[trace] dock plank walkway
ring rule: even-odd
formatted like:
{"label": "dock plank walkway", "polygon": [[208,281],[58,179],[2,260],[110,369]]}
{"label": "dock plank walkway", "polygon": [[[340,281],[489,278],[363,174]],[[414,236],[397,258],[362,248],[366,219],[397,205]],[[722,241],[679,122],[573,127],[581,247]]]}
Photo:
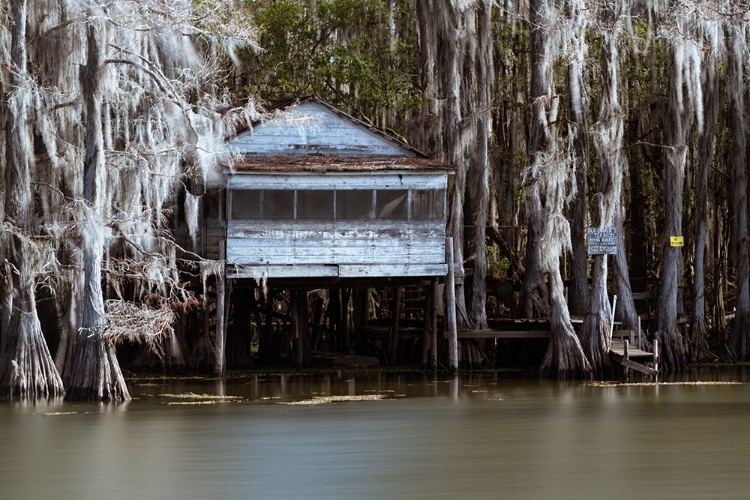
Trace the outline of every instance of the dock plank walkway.
{"label": "dock plank walkway", "polygon": [[[654,352],[645,351],[631,346],[627,339],[614,337],[612,341],[609,354],[612,361],[621,365],[626,369],[631,369],[653,377],[658,377],[658,344],[656,340],[654,342]],[[645,362],[651,362],[653,366],[646,366]]]}
{"label": "dock plank walkway", "polygon": [[[613,324],[613,336],[609,354],[612,361],[623,366],[626,370],[634,370],[656,378],[658,374],[658,343],[654,342],[655,352],[649,352],[636,347],[635,336],[635,330],[615,330],[614,326],[620,326],[619,321]],[[501,321],[494,321],[492,325],[494,328],[479,330],[465,330],[458,332],[458,339],[547,339],[551,336],[549,320],[508,319]],[[579,328],[582,323],[582,318],[571,318],[574,327]],[[647,362],[653,366],[647,366]]]}

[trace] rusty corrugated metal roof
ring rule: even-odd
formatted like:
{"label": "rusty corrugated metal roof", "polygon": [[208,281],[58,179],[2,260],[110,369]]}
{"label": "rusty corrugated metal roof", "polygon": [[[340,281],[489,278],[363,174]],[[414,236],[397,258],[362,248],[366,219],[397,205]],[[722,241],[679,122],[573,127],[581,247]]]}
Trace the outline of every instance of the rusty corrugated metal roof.
{"label": "rusty corrugated metal roof", "polygon": [[427,158],[387,157],[357,157],[335,156],[252,156],[248,155],[230,164],[225,165],[229,172],[241,173],[260,172],[312,172],[316,173],[335,172],[365,172],[388,171],[455,171],[453,167],[439,161]]}

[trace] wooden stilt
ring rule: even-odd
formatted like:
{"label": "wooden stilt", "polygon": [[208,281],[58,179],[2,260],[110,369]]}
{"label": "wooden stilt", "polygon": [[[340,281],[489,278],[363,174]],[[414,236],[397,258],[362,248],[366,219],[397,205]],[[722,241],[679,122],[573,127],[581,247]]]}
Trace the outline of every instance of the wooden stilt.
{"label": "wooden stilt", "polygon": [[263,351],[262,359],[266,361],[270,360],[272,356],[278,353],[272,353],[273,337],[273,324],[274,302],[274,293],[272,290],[268,290],[266,297],[266,308],[265,327],[262,331],[262,335],[264,336],[264,341],[265,347]]}
{"label": "wooden stilt", "polygon": [[319,295],[316,295],[314,309],[312,319],[312,324],[316,326],[311,340],[312,349],[318,349],[318,342],[321,336],[320,332],[325,328],[324,319],[324,298]]}
{"label": "wooden stilt", "polygon": [[340,332],[341,348],[343,352],[348,354],[350,350],[349,334],[350,334],[349,328],[350,322],[349,304],[351,296],[351,289],[344,289],[342,291],[341,325]]}
{"label": "wooden stilt", "polygon": [[446,238],[446,260],[448,267],[448,274],[446,280],[446,315],[448,335],[449,353],[449,369],[455,374],[458,370],[458,347],[457,328],[456,307],[455,284],[455,269],[453,245],[453,238]]}
{"label": "wooden stilt", "polygon": [[300,332],[300,339],[302,346],[302,364],[306,366],[310,365],[312,362],[311,351],[312,353],[312,342],[309,324],[308,293],[306,290],[298,292],[298,298],[299,302],[298,307],[298,316]]}
{"label": "wooden stilt", "polygon": [[[623,356],[625,360],[629,360],[629,342],[626,338],[623,342]],[[626,378],[626,380],[629,376],[629,370],[627,366],[627,364],[626,363],[623,367],[624,374]]]}
{"label": "wooden stilt", "polygon": [[341,314],[341,301],[340,290],[337,289],[333,290],[329,290],[329,295],[328,314],[330,330],[329,349],[333,352],[340,352],[340,346],[339,337],[340,333],[339,329],[341,322],[340,318]]}
{"label": "wooden stilt", "polygon": [[397,362],[399,334],[399,322],[401,311],[401,300],[403,292],[403,287],[395,287],[393,295],[393,305],[391,309],[391,326],[389,352],[389,364],[394,366]]}
{"label": "wooden stilt", "polygon": [[431,356],[431,367],[436,370],[437,368],[438,344],[438,309],[440,306],[438,299],[438,282],[436,278],[431,279],[431,289],[430,294],[432,298],[431,309]]}
{"label": "wooden stilt", "polygon": [[[610,324],[608,341],[611,343],[614,330],[615,318],[615,314],[617,299],[617,295],[613,295],[612,307],[611,311],[612,315],[611,324]],[[605,258],[607,257],[605,254]]]}
{"label": "wooden stilt", "polygon": [[433,315],[431,314],[433,297],[431,295],[431,288],[425,289],[427,298],[423,314],[423,325],[421,347],[421,365],[423,369],[427,368],[429,365],[429,358],[431,335],[431,330],[430,323]]}
{"label": "wooden stilt", "polygon": [[210,309],[208,301],[208,295],[204,290],[203,305],[204,303],[203,312],[203,330],[202,337],[210,337]]}
{"label": "wooden stilt", "polygon": [[294,339],[295,361],[298,366],[302,366],[304,359],[303,339],[301,322],[302,310],[302,304],[301,296],[305,296],[306,300],[306,291],[291,291],[292,294],[291,301],[291,314],[294,327]]}
{"label": "wooden stilt", "polygon": [[653,344],[653,362],[654,368],[658,373],[659,365],[659,354],[658,343],[658,339],[654,339]]}
{"label": "wooden stilt", "polygon": [[255,289],[251,295],[251,307],[255,325],[255,331],[258,336],[258,355],[262,358],[264,355],[263,351],[268,347],[264,346],[263,329],[260,310],[260,290]]}
{"label": "wooden stilt", "polygon": [[368,353],[368,348],[366,336],[362,331],[363,327],[367,325],[368,321],[368,313],[367,308],[369,291],[366,289],[357,289],[353,291],[353,310],[354,338],[355,350],[356,354],[363,354]]}
{"label": "wooden stilt", "polygon": [[214,375],[221,377],[225,376],[225,368],[226,362],[225,355],[226,333],[226,326],[228,320],[226,302],[226,284],[224,268],[222,264],[216,277],[216,288],[217,292],[216,307],[216,327],[215,350],[215,356]]}

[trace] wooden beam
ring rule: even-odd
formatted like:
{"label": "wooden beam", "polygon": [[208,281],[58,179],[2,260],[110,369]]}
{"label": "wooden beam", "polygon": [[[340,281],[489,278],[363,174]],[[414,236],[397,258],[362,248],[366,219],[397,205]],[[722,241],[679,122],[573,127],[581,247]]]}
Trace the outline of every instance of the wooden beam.
{"label": "wooden beam", "polygon": [[431,312],[433,308],[432,303],[434,299],[431,293],[431,289],[427,289],[426,292],[427,299],[423,314],[421,348],[421,366],[424,368],[428,367],[431,335]]}
{"label": "wooden beam", "polygon": [[395,287],[393,295],[393,305],[391,309],[391,322],[390,333],[389,356],[389,364],[394,366],[397,362],[398,347],[399,335],[399,322],[401,310],[401,300],[403,293],[403,287]]}
{"label": "wooden beam", "polygon": [[309,365],[311,362],[311,340],[309,327],[307,291],[303,290],[292,291],[291,302],[295,336],[295,354],[297,366]]}
{"label": "wooden beam", "polygon": [[225,352],[227,321],[228,323],[226,287],[224,267],[222,264],[215,277],[217,291],[216,312],[215,349],[215,356],[214,375],[221,377],[225,376],[226,366]]}
{"label": "wooden beam", "polygon": [[613,361],[617,362],[623,366],[640,372],[650,376],[655,377],[659,374],[658,370],[646,366],[640,363],[625,358],[621,355],[610,350],[610,355]]}
{"label": "wooden beam", "polygon": [[447,327],[449,350],[449,369],[455,374],[458,370],[458,334],[457,329],[455,283],[455,269],[453,245],[453,238],[449,236],[446,240],[446,260],[448,268],[448,272],[446,280],[446,310]]}
{"label": "wooden beam", "polygon": [[458,338],[463,339],[522,339],[545,338],[550,338],[551,334],[550,330],[484,330],[462,331],[458,333]]}
{"label": "wooden beam", "polygon": [[431,319],[430,323],[431,329],[431,367],[435,370],[437,370],[438,345],[438,309],[439,305],[438,300],[438,279],[433,278],[430,285],[431,305]]}

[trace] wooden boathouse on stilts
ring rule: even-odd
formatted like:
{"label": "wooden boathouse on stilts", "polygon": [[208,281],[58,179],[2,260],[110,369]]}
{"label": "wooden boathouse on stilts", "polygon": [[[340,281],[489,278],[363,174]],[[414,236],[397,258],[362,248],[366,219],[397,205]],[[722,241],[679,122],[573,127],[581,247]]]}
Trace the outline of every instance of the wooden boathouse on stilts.
{"label": "wooden boathouse on stilts", "polygon": [[[221,189],[214,191],[214,207],[204,207],[201,239],[205,256],[215,255],[222,262],[216,275],[216,374],[225,373],[226,335],[231,309],[235,322],[247,325],[254,320],[259,333],[261,349],[283,334],[271,331],[271,321],[276,313],[273,295],[283,289],[293,326],[285,339],[292,338],[290,353],[298,366],[311,364],[313,328],[309,320],[308,294],[314,290],[329,290],[328,345],[346,353],[356,351],[349,341],[347,313],[351,299],[355,327],[366,329],[367,294],[381,287],[390,287],[390,325],[383,356],[390,365],[398,362],[400,306],[404,303],[404,287],[418,288],[425,297],[421,335],[421,363],[437,366],[438,316],[446,317],[449,367],[457,369],[455,302],[449,302],[446,314],[438,314],[444,303],[441,294],[450,300],[452,290],[438,294],[439,285],[447,282],[453,288],[449,273],[452,244],[446,233],[448,184],[453,168],[428,157],[320,100],[310,98],[280,108],[274,117],[238,134],[227,144],[233,159],[226,161]],[[268,298],[264,307],[257,298],[264,294]]]}

